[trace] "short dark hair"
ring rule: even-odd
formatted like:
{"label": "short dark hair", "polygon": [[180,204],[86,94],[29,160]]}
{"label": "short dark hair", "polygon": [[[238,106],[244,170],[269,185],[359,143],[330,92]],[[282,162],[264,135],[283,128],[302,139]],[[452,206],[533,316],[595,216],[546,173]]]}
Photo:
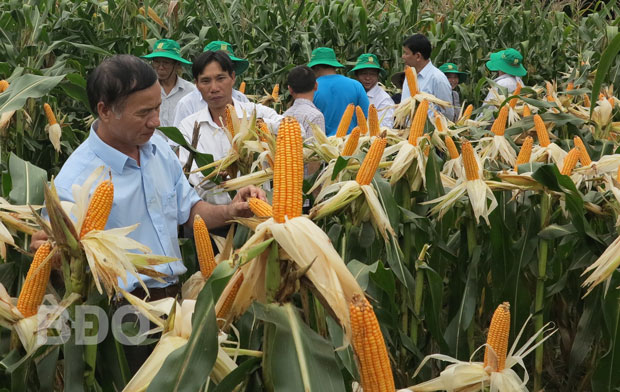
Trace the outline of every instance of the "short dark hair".
{"label": "short dark hair", "polygon": [[122,105],[126,98],[133,93],[146,89],[154,85],[157,80],[157,74],[151,66],[139,58],[132,55],[125,54],[121,54],[103,60],[88,76],[86,86],[87,94],[90,108],[94,114],[98,114],[97,107],[98,103],[102,102],[107,106],[115,109]]}
{"label": "short dark hair", "polygon": [[425,60],[429,59],[431,54],[432,49],[431,44],[427,37],[422,34],[414,34],[403,41],[403,46],[409,48],[413,54],[419,52]]}
{"label": "short dark hair", "polygon": [[313,90],[316,84],[316,77],[312,69],[305,65],[301,65],[292,69],[289,73],[287,79],[287,83],[290,88],[296,93],[305,93],[309,92]]}
{"label": "short dark hair", "polygon": [[310,68],[314,71],[324,69],[334,69],[338,68],[330,65],[324,64],[318,64],[313,66]]}
{"label": "short dark hair", "polygon": [[203,71],[205,67],[209,64],[213,62],[218,62],[222,69],[226,72],[232,77],[234,70],[233,63],[228,54],[224,51],[217,50],[219,51],[206,51],[202,53],[197,57],[195,59],[192,64],[192,72],[194,79],[198,79],[198,77]]}

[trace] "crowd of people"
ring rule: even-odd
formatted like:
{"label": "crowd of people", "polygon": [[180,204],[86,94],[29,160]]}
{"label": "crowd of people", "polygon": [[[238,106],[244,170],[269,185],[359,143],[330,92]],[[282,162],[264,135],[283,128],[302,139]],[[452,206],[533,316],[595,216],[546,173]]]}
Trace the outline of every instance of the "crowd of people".
{"label": "crowd of people", "polygon": [[[88,137],[68,158],[54,182],[61,200],[73,201],[72,184],[81,184],[99,165],[110,169],[114,182],[114,202],[106,228],[125,227],[140,221],[138,228],[129,236],[148,246],[154,253],[179,258],[178,227],[185,225],[190,227],[196,214],[202,217],[210,229],[222,226],[234,217],[251,215],[247,198],[254,197],[266,200],[265,191],[253,186],[242,188],[232,200],[227,193],[219,191],[198,173],[185,177],[183,168],[190,156],[189,152],[157,134],[159,127],[175,126],[191,144],[195,126],[199,127],[196,150],[213,155],[214,161],[223,158],[232,147],[224,123],[226,106],[232,105],[238,117],[255,113],[276,133],[279,122],[286,116],[296,117],[307,137],[312,135],[309,124],[315,124],[329,136],[335,134],[344,111],[350,103],[359,106],[366,116],[370,105],[374,105],[381,119],[381,126],[393,127],[395,105],[411,95],[403,73],[392,75],[392,82],[403,89],[400,96],[391,97],[379,82],[387,75],[375,53],[365,53],[359,56],[355,65],[345,76],[338,71],[344,68],[332,48],[322,47],[314,49],[308,63],[293,68],[288,75],[286,86],[294,103],[281,115],[271,108],[251,101],[236,88],[237,78],[249,68],[248,60],[236,57],[232,45],[223,41],[209,42],[192,63],[182,57],[179,44],[171,39],[160,39],[154,45],[152,53],[144,56],[150,63],[131,55],[117,55],[106,59],[91,72],[87,80],[87,93],[91,110],[97,115]],[[431,44],[423,34],[416,34],[403,41],[402,60],[417,72],[418,89],[449,103],[447,107],[431,106],[452,121],[459,112],[460,102],[457,86],[468,76],[453,63],[446,63],[437,69],[431,60]],[[512,92],[525,74],[520,53],[512,48],[491,55],[486,67],[498,73],[495,83]],[[169,276],[162,282],[143,276],[152,299],[170,295],[179,289],[179,276],[187,271],[181,260],[155,267]],[[128,276],[124,289],[137,295],[140,290],[137,279]],[[45,234],[40,232],[34,235],[31,249],[35,249],[46,240]],[[193,81],[184,80],[178,71],[185,66],[191,66]],[[356,126],[355,116],[348,131]]]}

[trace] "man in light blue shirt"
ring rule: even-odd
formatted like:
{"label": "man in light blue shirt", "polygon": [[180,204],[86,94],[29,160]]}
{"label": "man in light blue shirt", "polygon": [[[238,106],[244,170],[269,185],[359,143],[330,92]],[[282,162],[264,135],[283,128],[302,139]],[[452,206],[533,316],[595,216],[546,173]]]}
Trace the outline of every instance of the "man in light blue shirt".
{"label": "man in light blue shirt", "polygon": [[[177,157],[164,140],[153,132],[160,125],[159,110],[161,103],[161,89],[155,72],[150,66],[138,58],[130,55],[119,55],[104,60],[89,76],[87,82],[87,93],[92,111],[98,114],[98,119],[93,124],[88,138],[70,156],[54,181],[61,200],[73,201],[71,189],[72,184],[82,184],[94,169],[102,165],[110,169],[114,186],[114,203],[105,229],[129,226],[139,222],[139,227],[128,236],[149,247],[153,253],[177,258],[181,256],[177,234],[178,226],[185,224],[191,225],[196,214],[202,216],[210,229],[221,226],[234,217],[251,215],[247,201],[249,197],[265,198],[264,192],[255,187],[247,187],[239,191],[230,204],[218,206],[202,201],[185,177]],[[157,270],[169,275],[162,284],[146,276],[140,276],[152,293],[178,282],[178,276],[187,271],[182,261],[155,266]],[[128,274],[126,283],[121,286],[128,291],[140,290],[136,279]],[[45,237],[44,232],[33,235],[33,248],[37,248]]]}
{"label": "man in light blue shirt", "polygon": [[[429,40],[423,34],[415,34],[407,38],[403,43],[403,51],[402,58],[406,65],[415,68],[417,74],[418,90],[434,95],[435,97],[448,102],[452,102],[452,89],[448,80],[444,73],[434,66],[430,58],[432,48]],[[453,116],[453,112],[454,108],[450,107],[444,108],[431,104],[429,110],[429,117],[434,119],[433,108],[450,120]],[[401,103],[411,96],[406,79],[403,85]]]}

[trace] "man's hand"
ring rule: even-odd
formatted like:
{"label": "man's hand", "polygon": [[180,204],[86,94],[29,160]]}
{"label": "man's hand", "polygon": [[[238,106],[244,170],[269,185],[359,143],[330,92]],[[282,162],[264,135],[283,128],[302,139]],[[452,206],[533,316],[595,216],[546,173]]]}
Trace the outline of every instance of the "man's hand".
{"label": "man's hand", "polygon": [[32,235],[32,237],[30,245],[30,250],[34,253],[42,244],[48,240],[48,236],[47,235],[43,230],[38,231]]}
{"label": "man's hand", "polygon": [[188,221],[185,224],[192,228],[194,217],[196,214],[200,215],[204,220],[210,230],[211,229],[223,226],[236,217],[249,217],[253,215],[249,208],[248,199],[254,197],[266,201],[266,196],[263,190],[254,186],[248,186],[239,190],[230,204],[226,205],[216,205],[203,201],[199,201],[192,207]]}
{"label": "man's hand", "polygon": [[230,218],[239,217],[251,217],[253,214],[249,208],[248,199],[253,198],[257,198],[262,200],[267,201],[265,192],[261,189],[257,187],[253,186],[248,186],[239,190],[234,198],[228,206],[228,213],[230,214]]}

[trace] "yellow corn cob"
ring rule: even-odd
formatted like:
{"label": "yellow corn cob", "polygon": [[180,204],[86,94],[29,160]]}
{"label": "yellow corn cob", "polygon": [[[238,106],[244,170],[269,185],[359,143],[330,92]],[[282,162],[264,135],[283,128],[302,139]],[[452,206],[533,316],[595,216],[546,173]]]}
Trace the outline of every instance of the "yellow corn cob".
{"label": "yellow corn cob", "polygon": [[620,183],[620,166],[619,164],[617,172],[616,181]]}
{"label": "yellow corn cob", "polygon": [[464,122],[470,119],[471,116],[474,108],[472,104],[469,104],[466,108],[461,119],[462,122]]}
{"label": "yellow corn cob", "polygon": [[234,124],[232,118],[233,115],[236,115],[236,113],[233,105],[227,104],[229,105],[226,105],[225,113],[226,115],[225,126],[229,131],[232,137],[234,138],[236,130],[234,128]]}
{"label": "yellow corn cob", "polygon": [[375,138],[364,159],[360,167],[356,176],[356,181],[361,185],[369,185],[377,169],[386,145],[385,132],[379,137]]}
{"label": "yellow corn cob", "polygon": [[428,115],[428,107],[429,105],[427,100],[423,100],[416,109],[410,128],[408,142],[412,145],[416,146],[418,138],[422,136],[424,132],[424,128]]}
{"label": "yellow corn cob", "polygon": [[[522,87],[523,86],[519,83],[517,83],[517,86],[515,90],[512,95],[519,95],[521,91]],[[512,98],[509,103],[509,104],[511,108],[515,108],[516,104],[517,104],[518,98]]]}
{"label": "yellow corn cob", "polygon": [[273,88],[272,93],[271,95],[274,100],[277,100],[279,96],[279,84],[275,84]]}
{"label": "yellow corn cob", "polygon": [[609,96],[608,101],[610,104],[612,108],[612,110],[615,104],[615,102],[614,97],[610,97]]}
{"label": "yellow corn cob", "polygon": [[247,200],[251,210],[256,216],[261,217],[273,217],[273,210],[271,205],[264,201],[260,199],[256,198],[251,198]]}
{"label": "yellow corn cob", "polygon": [[380,126],[378,117],[378,113],[374,104],[369,104],[368,119],[370,136],[378,136],[380,131]]}
{"label": "yellow corn cob", "polygon": [[244,279],[244,274],[240,271],[237,272],[239,273],[235,275],[230,279],[234,279],[233,285],[225,300],[223,304],[220,308],[216,315],[217,319],[225,318],[228,314],[236,297],[238,291]]}
{"label": "yellow corn cob", "polygon": [[455,159],[459,157],[459,153],[453,140],[449,135],[446,135],[444,139],[450,156],[450,159]]}
{"label": "yellow corn cob", "polygon": [[569,152],[564,159],[563,164],[561,171],[561,175],[571,175],[574,168],[581,154],[578,148],[572,148]]}
{"label": "yellow corn cob", "polygon": [[362,108],[360,106],[356,106],[356,112],[357,124],[360,129],[360,134],[364,135],[369,132],[368,131],[368,124]]}
{"label": "yellow corn cob", "polygon": [[9,85],[9,83],[5,80],[0,80],[0,93],[1,93],[8,89]]}
{"label": "yellow corn cob", "polygon": [[584,106],[588,107],[592,106],[591,105],[590,97],[586,94],[583,95],[584,102]]}
{"label": "yellow corn cob", "polygon": [[574,145],[578,148],[580,153],[580,157],[579,159],[582,165],[582,166],[586,166],[591,165],[592,161],[582,140],[579,136],[575,136],[574,139]]}
{"label": "yellow corn cob", "polygon": [[464,141],[461,146],[461,151],[464,168],[466,173],[466,177],[468,181],[476,180],[480,178],[478,165],[475,157],[472,145],[469,141]]}
{"label": "yellow corn cob", "polygon": [[361,385],[365,392],[395,392],[395,387],[388,354],[378,321],[372,307],[364,297],[356,294],[349,305],[352,334],[352,343],[358,360]]}
{"label": "yellow corn cob", "polygon": [[492,133],[498,136],[503,136],[505,132],[506,124],[508,116],[509,107],[505,104],[500,110],[498,116],[494,121],[491,128]]}
{"label": "yellow corn cob", "polygon": [[49,125],[53,125],[58,123],[52,109],[48,103],[44,103],[43,108],[48,121]]}
{"label": "yellow corn cob", "polygon": [[501,372],[505,367],[506,357],[508,346],[510,327],[510,305],[507,301],[498,306],[494,313],[491,321],[487,338],[487,346],[485,347],[484,364],[483,363],[484,368],[490,365],[493,367],[493,355],[489,354],[489,349],[492,349],[495,354],[497,362],[497,368],[492,371]]}
{"label": "yellow corn cob", "polygon": [[435,115],[434,120],[437,131],[441,133],[445,132],[445,130],[439,114],[435,112],[434,111]]}
{"label": "yellow corn cob", "polygon": [[243,80],[240,84],[238,91],[242,93],[243,94],[245,94],[246,84],[245,80],[244,82]]}
{"label": "yellow corn cob", "polygon": [[336,137],[342,138],[346,135],[352,119],[353,113],[355,109],[355,105],[349,104],[345,110],[342,116],[336,132]]}
{"label": "yellow corn cob", "polygon": [[[147,12],[149,17],[157,24],[161,27],[164,28],[168,28],[154,10],[153,8],[149,7],[148,8]],[[139,11],[141,15],[146,16],[144,7],[140,7]]]}
{"label": "yellow corn cob", "polygon": [[[263,142],[268,143],[268,141],[267,136],[271,136],[271,132],[264,120],[260,118],[256,120],[257,129],[257,133],[260,141]],[[270,167],[272,168],[274,167],[274,163],[272,158],[269,154],[268,156],[267,154],[266,159]]]}
{"label": "yellow corn cob", "polygon": [[515,165],[514,170],[518,172],[518,166],[522,164],[528,163],[530,160],[533,144],[533,138],[529,135],[524,141],[519,152]]}
{"label": "yellow corn cob", "polygon": [[566,91],[570,91],[574,89],[574,83],[575,82],[571,81],[567,84]]}
{"label": "yellow corn cob", "polygon": [[536,114],[533,118],[536,131],[539,143],[543,147],[547,147],[550,143],[549,135],[545,124],[540,115]]}
{"label": "yellow corn cob", "polygon": [[606,97],[604,93],[602,92],[600,92],[599,95],[598,100],[602,100],[607,98]]}
{"label": "yellow corn cob", "polygon": [[302,195],[303,178],[304,174],[301,129],[299,124],[295,118],[291,117],[286,117],[281,123],[278,131],[276,153],[273,180],[273,213],[275,221],[279,223],[284,223],[287,216],[290,219],[300,216],[302,212],[303,194]]}
{"label": "yellow corn cob", "polygon": [[260,118],[256,120],[257,130],[259,130],[258,135],[261,141],[266,142],[267,142],[267,140],[266,136],[272,135],[271,134],[271,132],[264,120]]}
{"label": "yellow corn cob", "polygon": [[531,110],[530,108],[526,103],[523,108],[523,112],[522,116],[523,118],[527,117],[531,115]]}
{"label": "yellow corn cob", "polygon": [[551,83],[550,82],[546,82],[547,100],[549,102],[554,102],[555,100],[553,96],[553,87]]}
{"label": "yellow corn cob", "polygon": [[23,286],[18,299],[17,307],[23,316],[27,318],[37,314],[38,308],[42,302],[44,297],[51,270],[52,263],[49,261],[42,265],[43,261],[47,258],[51,251],[52,247],[50,242],[46,242],[38,248],[35,254],[32,262],[30,266]]}
{"label": "yellow corn cob", "polygon": [[408,85],[411,97],[415,96],[418,92],[417,85],[417,81],[416,76],[412,67],[407,66],[406,65],[405,70],[406,81]]}
{"label": "yellow corn cob", "polygon": [[208,279],[211,275],[217,264],[216,264],[211,241],[208,230],[204,221],[199,215],[196,215],[193,224],[194,236],[198,260],[201,273],[204,278]]}
{"label": "yellow corn cob", "polygon": [[92,230],[103,230],[106,224],[113,204],[114,190],[113,183],[109,179],[99,184],[93,193],[80,231],[80,239],[82,237]]}
{"label": "yellow corn cob", "polygon": [[348,156],[352,155],[355,151],[357,147],[359,139],[361,132],[360,127],[355,127],[352,131],[350,135],[348,137],[341,154],[343,156]]}

